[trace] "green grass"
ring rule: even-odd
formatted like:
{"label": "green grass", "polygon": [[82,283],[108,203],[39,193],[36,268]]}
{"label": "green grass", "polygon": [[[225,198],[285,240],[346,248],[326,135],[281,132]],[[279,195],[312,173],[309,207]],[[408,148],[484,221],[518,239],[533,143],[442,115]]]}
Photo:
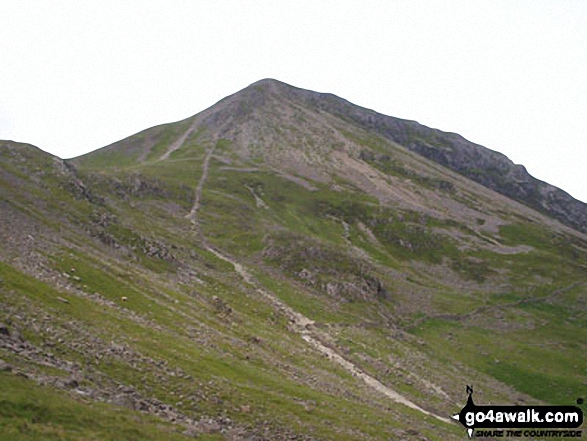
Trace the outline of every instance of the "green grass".
{"label": "green grass", "polygon": [[574,379],[556,375],[539,373],[527,368],[522,368],[510,363],[504,362],[489,367],[487,371],[497,379],[505,383],[513,386],[518,390],[552,405],[563,405],[574,404],[575,400],[583,396],[587,389],[580,382]]}
{"label": "green grass", "polygon": [[[376,430],[374,423],[384,417],[385,411],[379,411],[369,406],[358,406],[349,414],[349,404],[339,398],[291,380],[256,356],[249,360],[233,346],[214,350],[197,348],[186,337],[156,330],[131,322],[118,312],[100,306],[84,298],[57,292],[45,284],[12,270],[4,265],[2,271],[3,288],[14,293],[5,299],[15,307],[26,310],[35,306],[53,315],[52,327],[71,327],[67,323],[82,323],[103,341],[120,341],[117,336],[125,336],[126,343],[146,356],[159,360],[166,360],[170,365],[179,367],[194,378],[207,394],[230,401],[231,406],[250,405],[255,409],[251,414],[235,414],[234,418],[243,422],[267,419],[278,425],[293,427],[303,431],[310,426],[316,435],[328,438],[353,439],[344,433],[349,427],[374,437],[394,427],[388,424]],[[170,378],[163,382],[148,371],[132,368],[125,363],[111,357],[106,357],[94,366],[107,376],[125,384],[136,385],[139,389],[148,388],[161,400],[174,403],[179,394],[188,394],[193,385],[179,379]],[[306,364],[319,372],[326,368],[350,386],[353,381],[351,376],[318,356],[309,354],[300,359],[290,358],[297,364]],[[198,403],[197,412],[219,413],[225,408],[220,402],[205,401]],[[54,349],[68,359],[82,362],[84,356],[61,345]],[[109,291],[114,282],[93,271],[91,276],[103,291]],[[80,260],[74,259],[62,263],[76,265],[76,273],[85,278],[95,269],[80,265]],[[51,433],[51,423],[39,419],[38,427],[33,427],[33,437],[40,431]],[[319,403],[319,408],[309,412],[295,402],[302,399]],[[154,311],[156,321],[167,322],[165,308],[159,308]],[[321,421],[330,421],[343,432],[334,436],[331,428],[322,425]],[[25,418],[14,409],[16,401],[11,399],[7,405],[16,418]],[[238,296],[234,296],[231,302],[239,311],[244,303],[236,303]],[[291,357],[292,341],[281,357]],[[285,328],[274,328],[275,338],[267,337],[272,342]],[[257,320],[267,320],[268,315],[258,314]],[[70,302],[64,305],[57,296],[65,298]],[[95,437],[107,439],[109,435],[101,433]],[[250,314],[260,309],[252,304]],[[148,310],[147,304],[143,304],[138,311]],[[40,342],[48,337],[43,334],[39,334]],[[52,413],[47,420],[59,419]],[[62,336],[67,339],[74,337],[66,333]],[[175,315],[178,328],[182,324]],[[205,385],[214,380],[215,386]],[[140,297],[140,303],[144,303],[145,297]],[[278,347],[283,352],[282,342]]]}
{"label": "green grass", "polygon": [[[65,393],[49,388],[36,385],[31,381],[10,373],[0,373],[0,437],[16,441],[35,440],[81,441],[98,440],[102,441],[135,440],[185,440],[190,439],[177,432],[179,428],[157,418],[122,408],[75,398]],[[202,440],[221,439],[215,436],[202,436]]]}
{"label": "green grass", "polygon": [[187,119],[176,123],[166,124],[154,127],[143,131],[137,134],[117,142],[117,148],[110,147],[106,149],[101,149],[90,153],[76,159],[75,162],[79,164],[80,169],[85,170],[94,170],[117,169],[132,168],[137,162],[142,152],[144,143],[150,143],[152,145],[145,158],[149,162],[157,159],[165,152],[169,145],[177,139],[189,128],[191,121]]}
{"label": "green grass", "polygon": [[[587,391],[583,381],[587,365],[583,356],[587,335],[584,331],[586,322],[580,311],[573,310],[572,305],[552,305],[541,302],[533,302],[505,309],[505,323],[516,325],[512,330],[493,332],[483,326],[492,326],[492,316],[490,310],[472,317],[470,321],[428,319],[411,332],[428,341],[428,350],[447,363],[461,362],[538,399],[551,404],[569,404]],[[505,296],[501,301],[511,302]],[[522,312],[531,314],[522,316]]]}
{"label": "green grass", "polygon": [[[394,430],[415,425],[423,436],[437,440],[458,432],[369,391],[349,373],[311,348],[290,327],[287,316],[241,279],[232,266],[203,249],[201,239],[185,215],[190,211],[209,143],[197,132],[166,161],[156,161],[187,128],[186,122],[175,127],[161,127],[127,141],[124,157],[91,155],[82,162],[82,180],[101,200],[89,201],[57,173],[51,158],[25,148],[22,162],[15,166],[6,155],[7,171],[25,182],[9,201],[47,235],[40,251],[46,274],[69,273],[68,283],[87,294],[79,295],[38,280],[6,263],[0,263],[1,321],[12,321],[26,340],[45,351],[47,342],[56,356],[166,402],[194,417],[227,415],[237,423],[251,427],[270,421],[269,425],[324,439],[393,439],[399,436]],[[219,140],[202,193],[199,221],[207,241],[247,266],[259,285],[288,305],[316,322],[326,341],[364,370],[418,403],[442,412],[452,405],[439,396],[430,397],[420,382],[407,383],[410,374],[440,379],[443,389],[469,379],[460,377],[461,368],[476,379],[505,383],[516,391],[553,404],[569,404],[584,393],[586,318],[584,312],[584,284],[551,296],[554,291],[585,280],[585,243],[569,234],[556,232],[511,213],[499,213],[503,220],[516,221],[482,237],[474,227],[383,204],[337,176],[331,184],[311,183],[318,189],[314,192],[265,168],[261,156],[248,163],[238,156],[230,141]],[[171,439],[168,424],[122,409],[88,402],[15,376],[32,397],[29,402],[10,389],[0,402],[4,427],[14,439],[112,439],[109,431],[124,425],[123,439]],[[443,175],[431,172],[429,178],[414,173],[424,167],[416,158],[384,140],[354,137],[375,155],[371,165],[397,177],[436,190]],[[61,369],[34,363],[5,350],[0,355],[18,369],[58,377],[65,375]],[[481,248],[467,248],[467,235],[478,242],[533,246],[531,252],[504,255]],[[145,163],[137,164],[132,142],[144,142],[149,135],[155,143]],[[94,234],[101,215],[116,216],[100,231],[113,237],[119,247],[99,241]],[[174,259],[147,257],[144,247],[152,243],[172,249]],[[132,361],[108,352],[112,342],[141,356]],[[454,286],[443,278],[434,276],[448,265],[459,277]],[[230,159],[235,167],[259,166],[256,172],[231,172],[219,157]],[[92,430],[78,434],[73,428],[85,412]],[[102,354],[102,358],[75,345],[90,339]],[[493,398],[516,397],[506,388],[496,388]],[[373,287],[380,282],[390,297],[378,298]],[[43,394],[58,397],[52,406],[35,397]],[[29,326],[31,317],[48,322],[47,326]],[[418,324],[408,335],[400,330],[416,320]],[[481,305],[489,308],[484,313],[466,317]],[[269,208],[257,207],[252,190]],[[285,135],[299,128],[274,127]],[[329,293],[328,283],[340,287],[338,294]],[[375,242],[361,228],[362,223],[375,235]],[[300,274],[305,269],[315,274],[311,280]],[[198,394],[195,403],[180,397]],[[106,304],[90,297],[97,291]],[[10,190],[10,180],[1,181],[2,188]],[[103,425],[93,423],[104,412]],[[72,408],[58,408],[70,399]],[[456,197],[448,188],[443,197]],[[34,181],[45,173],[40,187]],[[231,312],[217,305],[219,298]],[[66,414],[74,414],[70,426]],[[341,191],[329,189],[334,182]]]}

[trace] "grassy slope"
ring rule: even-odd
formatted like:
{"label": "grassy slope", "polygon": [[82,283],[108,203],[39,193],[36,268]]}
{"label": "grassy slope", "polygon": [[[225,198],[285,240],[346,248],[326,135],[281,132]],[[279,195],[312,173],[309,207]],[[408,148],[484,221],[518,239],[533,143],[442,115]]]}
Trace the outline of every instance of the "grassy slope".
{"label": "grassy slope", "polygon": [[[89,225],[94,210],[114,210],[124,226],[107,230],[129,254],[104,252],[104,246],[95,240],[89,240],[76,229],[49,239],[60,243],[45,256],[50,269],[61,277],[67,288],[56,289],[5,264],[1,265],[3,312],[0,321],[7,322],[46,357],[49,351],[59,358],[85,367],[83,385],[95,386],[94,377],[104,375],[109,379],[98,387],[123,384],[134,388],[141,394],[155,397],[194,417],[230,415],[239,427],[255,427],[265,420],[270,432],[286,429],[328,438],[351,439],[361,432],[367,437],[388,433],[404,425],[377,400],[362,403],[340,395],[341,389],[354,396],[362,396],[364,386],[355,382],[348,374],[305,348],[302,341],[290,335],[282,318],[265,303],[238,285],[235,275],[226,273],[227,267],[210,255],[198,251],[195,266],[204,284],[197,286],[167,281],[177,269],[177,262],[165,263],[133,249],[135,238],[148,234],[140,223],[133,224],[132,216],[125,215],[131,204],[141,204],[147,201],[113,201],[112,205],[91,206],[91,202],[73,199],[59,186],[55,190],[62,200],[80,208],[66,214],[71,219],[84,218]],[[3,348],[1,358],[13,365],[16,371],[23,371],[36,378],[69,376],[69,372],[41,363],[35,357],[23,358]],[[39,421],[33,414],[8,413],[4,433],[28,431],[22,420]],[[198,247],[178,231],[164,238],[169,246],[175,241],[175,252],[179,254]],[[130,360],[107,352],[110,342],[125,345],[129,351],[140,356]],[[148,360],[162,360],[182,373],[182,378],[173,377]],[[229,316],[213,301],[213,295],[221,298],[231,309]],[[184,222],[158,210],[162,218],[153,222]],[[73,422],[58,429],[74,440]],[[78,426],[81,438],[94,436],[91,427],[86,431]],[[25,407],[16,396],[6,400]],[[187,403],[179,397],[196,396],[193,402]],[[27,432],[31,436],[42,437],[37,429]],[[41,316],[46,326],[35,326]],[[2,381],[12,382],[13,377],[5,376]],[[295,374],[284,374],[283,367]],[[123,295],[129,298],[123,305]]]}
{"label": "grassy slope", "polygon": [[[434,440],[461,436],[460,430],[429,419],[371,393],[347,373],[313,351],[288,330],[284,317],[246,286],[227,264],[207,253],[185,219],[200,172],[205,146],[194,141],[164,162],[149,161],[139,167],[121,165],[111,173],[81,175],[103,202],[85,200],[44,156],[24,150],[25,162],[4,159],[3,192],[18,175],[26,184],[5,199],[31,220],[27,232],[42,222],[47,230],[44,257],[61,284],[40,282],[6,262],[0,266],[3,314],[0,318],[38,348],[85,367],[83,384],[107,387],[123,384],[171,405],[192,418],[229,416],[242,430],[279,433],[280,428],[328,439],[391,438],[416,430]],[[566,405],[585,394],[585,266],[587,262],[584,243],[576,237],[505,214],[509,224],[487,237],[506,246],[529,245],[532,251],[505,255],[481,247],[464,249],[456,238],[438,233],[438,228],[452,228],[474,236],[469,227],[390,207],[379,207],[375,198],[352,191],[333,191],[326,186],[312,192],[265,169],[247,173],[226,170],[213,158],[202,201],[201,222],[204,233],[213,244],[245,262],[260,284],[297,310],[317,321],[348,360],[423,406],[447,415],[460,407],[463,384],[474,383],[483,400],[506,403],[520,399]],[[139,413],[67,399],[62,406],[54,403],[64,393],[40,387],[5,373],[1,382],[12,385],[3,394],[3,432],[41,440],[43,431],[87,439],[104,438],[117,427],[126,427],[132,440],[135,419],[151,418]],[[70,373],[0,348],[0,357],[33,376],[66,376]],[[102,425],[75,423],[74,414],[93,416],[106,412]],[[127,346],[135,359],[107,352],[111,342]],[[362,280],[379,280],[388,294],[380,299]],[[19,393],[21,381],[41,403],[37,409]],[[148,254],[151,246],[167,249],[174,258],[163,258]],[[325,286],[343,281],[354,289],[328,291]],[[152,439],[168,434],[169,426],[158,422]],[[449,396],[438,395],[422,379],[438,384]],[[135,191],[129,173],[148,184]],[[95,223],[100,215],[112,215],[105,226]],[[33,181],[35,173],[42,173],[43,190]],[[300,275],[304,269],[317,270],[310,279]],[[269,208],[258,208],[252,190]],[[456,279],[438,277],[439,271],[452,273]],[[47,327],[33,325],[45,314]],[[360,226],[369,225],[377,243]],[[165,369],[156,362],[166,360]]]}
{"label": "grassy slope", "polygon": [[[439,292],[435,293],[436,311],[410,331],[429,343],[426,347],[432,358],[464,363],[538,399],[551,403],[567,401],[585,392],[585,374],[587,366],[581,354],[586,350],[584,333],[586,316],[584,306],[586,253],[573,245],[586,245],[571,236],[552,233],[548,228],[531,224],[511,223],[492,238],[506,245],[528,245],[534,247],[534,251],[512,255],[503,255],[486,251],[463,253],[449,242],[431,246],[422,246],[423,250],[401,250],[384,230],[373,229],[381,243],[386,244],[388,253],[397,259],[421,259],[432,263],[449,256],[457,263],[466,262],[468,256],[482,257],[487,263],[485,272],[502,271],[508,274],[509,285],[498,293],[469,293],[443,286],[441,301]],[[280,220],[280,226],[334,246],[341,245],[342,228],[324,215],[330,211],[352,223],[354,219],[366,221],[375,216],[360,211],[370,207],[350,195],[346,197],[324,191],[313,193],[298,186],[295,193],[289,189],[296,184],[286,182],[274,183],[275,177],[251,174],[228,177],[225,173],[222,185],[223,190],[233,195],[246,184],[258,188],[271,208],[271,215]],[[249,223],[234,222],[230,228],[217,233],[218,243],[228,247],[235,241],[233,252],[248,250],[254,254],[261,246],[262,238],[271,233],[265,216],[256,229]],[[323,274],[330,268],[344,268],[345,262],[335,258],[334,247],[329,250],[332,261],[308,262],[307,257],[295,245],[296,237],[286,237],[286,251],[276,259],[290,278],[304,267],[322,267]],[[310,302],[286,296],[282,297],[316,320],[353,322],[346,312],[351,304],[334,307],[322,298],[313,297]],[[256,219],[250,196],[241,190],[241,204],[232,202],[222,205],[216,195],[209,194],[208,217],[228,216],[238,220],[237,212],[252,213],[247,219]],[[380,342],[380,349],[372,335],[365,333],[363,346],[373,352],[373,359],[385,359],[387,341]],[[425,230],[413,235],[401,224],[393,234],[404,240],[425,239]],[[482,268],[472,267],[461,271],[462,276],[476,280]],[[372,321],[371,302],[353,308]],[[434,315],[453,314],[456,310],[459,314],[450,319],[433,319]],[[551,279],[544,284],[536,280],[537,275]],[[393,311],[393,305],[377,304],[377,308],[389,308]],[[213,225],[226,225],[225,217]],[[299,252],[301,262],[292,261]],[[382,259],[382,263],[391,264],[388,259]],[[283,196],[279,198],[275,193],[280,191]],[[227,191],[232,179],[233,188]],[[351,258],[346,264],[353,266]]]}
{"label": "grassy slope", "polygon": [[[31,381],[12,374],[0,373],[0,432],[4,438],[16,441],[35,440],[105,440],[186,440],[191,438],[177,433],[177,428],[156,418],[124,409],[73,397],[69,394],[50,388],[38,386]],[[201,439],[223,439],[215,435],[204,435]]]}

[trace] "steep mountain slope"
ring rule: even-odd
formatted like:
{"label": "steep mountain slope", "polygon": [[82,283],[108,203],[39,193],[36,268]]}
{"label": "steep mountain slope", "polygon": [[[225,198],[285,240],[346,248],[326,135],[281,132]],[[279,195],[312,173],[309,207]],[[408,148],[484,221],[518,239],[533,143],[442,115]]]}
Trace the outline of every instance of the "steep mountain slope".
{"label": "steep mountain slope", "polygon": [[[572,404],[587,393],[586,328],[587,237],[533,208],[530,200],[515,201],[465,177],[457,165],[463,157],[482,155],[479,177],[494,168],[499,154],[469,147],[463,139],[355,107],[336,97],[305,91],[266,79],[181,122],[155,127],[72,161],[62,161],[31,146],[9,142],[0,143],[1,291],[0,365],[11,364],[11,372],[0,372],[2,431],[21,439],[118,439],[118,429],[141,440],[196,437],[224,439],[463,439],[463,430],[446,418],[465,404],[464,384],[474,384],[479,402]],[[444,165],[430,159],[418,144],[448,151]],[[580,217],[567,224],[583,230]],[[441,137],[455,143],[439,147]]]}
{"label": "steep mountain slope", "polygon": [[[382,115],[370,110],[359,107],[331,94],[323,94],[296,88],[274,80],[263,80],[222,101],[210,109],[181,123],[154,128],[86,156],[82,161],[89,158],[106,157],[108,163],[113,164],[120,159],[144,161],[159,154],[161,149],[166,149],[162,157],[166,157],[185,141],[185,137],[199,128],[206,127],[217,136],[239,140],[244,154],[259,152],[254,148],[255,143],[272,146],[282,144],[290,146],[292,141],[302,142],[308,134],[304,133],[305,115],[310,114],[312,119],[334,118],[362,129],[371,135],[378,135],[451,169],[497,192],[553,217],[563,223],[583,232],[587,232],[587,204],[573,198],[563,191],[529,175],[523,166],[514,164],[504,155],[468,141],[459,135],[429,128],[418,123]],[[284,122],[284,118],[291,125],[279,128],[291,136],[283,137],[283,133],[275,133],[263,124],[269,120]],[[267,138],[261,137],[263,131],[267,132]],[[169,145],[169,139],[174,139],[175,143]]]}

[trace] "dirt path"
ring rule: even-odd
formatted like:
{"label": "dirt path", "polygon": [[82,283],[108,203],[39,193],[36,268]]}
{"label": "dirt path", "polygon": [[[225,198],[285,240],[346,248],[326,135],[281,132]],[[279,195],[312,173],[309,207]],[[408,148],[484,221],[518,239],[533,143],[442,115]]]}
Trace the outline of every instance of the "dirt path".
{"label": "dirt path", "polygon": [[199,207],[202,190],[208,175],[209,161],[215,147],[215,143],[206,156],[203,165],[203,172],[197,187],[194,205],[188,216],[187,216],[194,225],[197,233],[202,239],[204,248],[220,259],[232,265],[239,276],[258,293],[263,296],[266,300],[287,317],[292,331],[300,335],[304,341],[352,374],[353,376],[362,380],[370,387],[394,401],[416,410],[446,423],[452,424],[451,420],[430,412],[422,408],[394,390],[385,385],[375,378],[366,373],[353,363],[344,358],[333,349],[323,344],[314,334],[312,330],[314,321],[290,307],[274,295],[258,286],[251,275],[244,266],[232,258],[224,254],[209,244],[202,233],[197,220],[197,214]]}
{"label": "dirt path", "polygon": [[534,297],[524,298],[513,302],[501,304],[489,305],[483,305],[465,314],[450,314],[450,313],[427,316],[420,317],[402,328],[405,332],[415,328],[427,320],[434,319],[440,319],[446,321],[453,321],[462,322],[471,319],[475,316],[488,311],[503,310],[508,310],[524,304],[539,303],[545,303],[574,288],[580,283],[576,282],[563,288],[557,289],[547,296],[543,297]]}
{"label": "dirt path", "polygon": [[197,224],[197,211],[199,210],[201,197],[203,188],[208,175],[209,165],[210,159],[213,154],[216,147],[216,140],[213,140],[212,147],[208,151],[205,157],[203,164],[202,171],[202,175],[195,190],[194,203],[190,212],[186,217],[197,227],[197,231],[201,236],[201,232]]}
{"label": "dirt path", "polygon": [[199,122],[199,118],[195,118],[193,122],[187,130],[173,143],[169,146],[167,150],[159,159],[161,161],[167,159],[172,153],[180,148],[184,144],[186,140],[195,130]]}
{"label": "dirt path", "polygon": [[432,413],[425,410],[394,390],[386,386],[376,379],[363,371],[354,364],[344,358],[331,348],[326,346],[317,338],[313,335],[312,328],[314,323],[311,319],[296,311],[270,293],[258,287],[246,269],[242,265],[231,258],[223,254],[206,243],[205,248],[219,258],[233,265],[235,270],[243,279],[246,283],[250,285],[288,318],[291,330],[297,333],[308,343],[317,350],[328,357],[329,359],[343,367],[355,377],[359,378],[371,387],[394,401],[433,417],[450,424],[452,422],[448,419]]}
{"label": "dirt path", "polygon": [[258,194],[257,196],[257,194],[253,188],[245,184],[245,188],[252,194],[254,198],[256,203],[256,207],[266,209],[270,208],[268,206]]}

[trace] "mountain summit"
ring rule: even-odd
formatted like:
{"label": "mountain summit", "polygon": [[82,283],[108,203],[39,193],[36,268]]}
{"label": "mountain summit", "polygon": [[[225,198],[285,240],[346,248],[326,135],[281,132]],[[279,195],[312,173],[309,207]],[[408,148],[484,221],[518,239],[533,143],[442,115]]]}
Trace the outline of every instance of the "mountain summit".
{"label": "mountain summit", "polygon": [[[582,232],[587,232],[587,204],[573,198],[564,191],[532,177],[523,166],[514,164],[504,155],[468,141],[459,135],[429,128],[416,122],[390,117],[355,105],[337,96],[300,89],[272,79],[263,79],[226,98],[203,112],[178,123],[156,127],[74,160],[74,163],[89,164],[96,158],[100,164],[117,164],[120,159],[142,163],[149,159],[166,159],[188,139],[204,133],[211,139],[226,139],[231,141],[240,158],[262,157],[271,164],[306,174],[311,178],[319,177],[326,179],[330,172],[313,160],[317,154],[327,161],[336,141],[344,145],[342,150],[356,156],[365,145],[345,136],[345,132],[360,131],[423,156],[497,192],[530,207]],[[103,163],[98,158],[107,158]]]}
{"label": "mountain summit", "polygon": [[546,183],[537,181],[502,155],[451,134],[361,108],[335,96],[303,90],[272,80],[259,81],[186,120],[154,127],[86,155],[65,161],[30,145],[0,140],[0,439],[304,440],[463,439],[462,428],[449,418],[463,407],[467,385],[474,384],[476,403],[569,404],[586,395],[587,347],[587,246],[585,205]]}

